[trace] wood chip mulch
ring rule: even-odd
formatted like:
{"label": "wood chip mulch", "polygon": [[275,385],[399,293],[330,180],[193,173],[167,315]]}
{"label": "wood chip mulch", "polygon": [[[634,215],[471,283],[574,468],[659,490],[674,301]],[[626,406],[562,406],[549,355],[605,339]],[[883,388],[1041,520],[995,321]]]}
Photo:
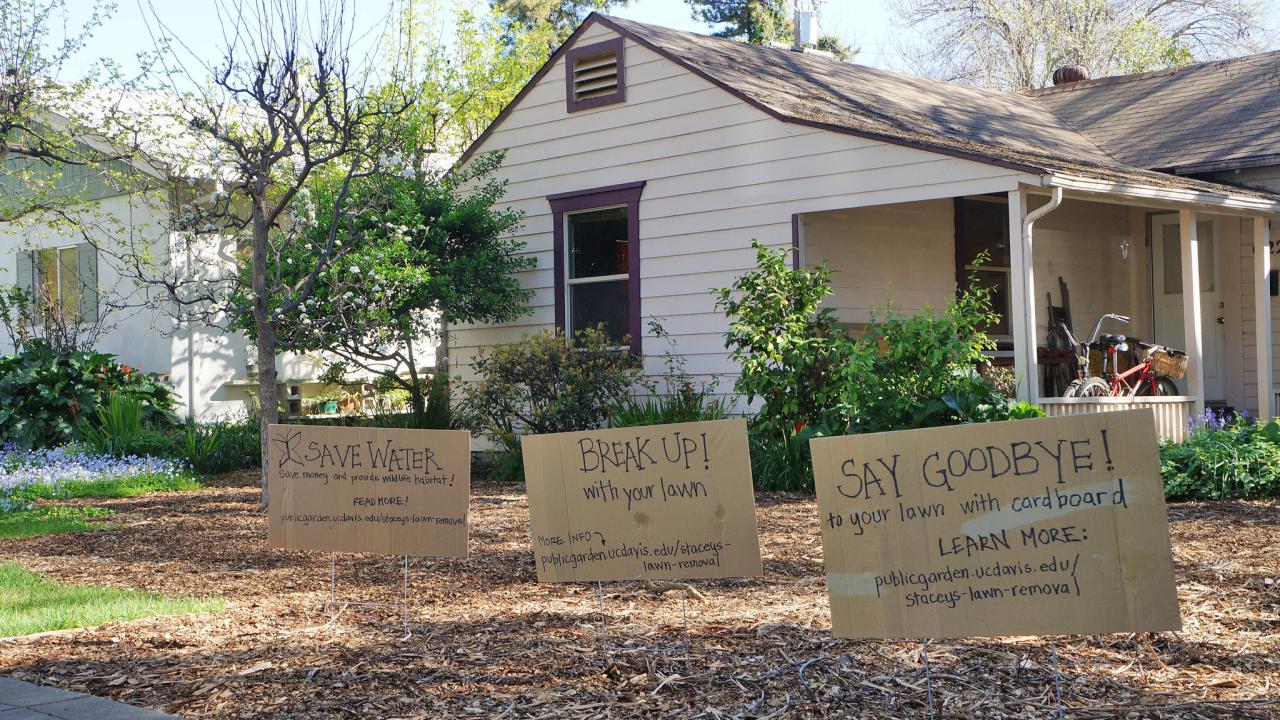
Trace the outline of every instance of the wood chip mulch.
{"label": "wood chip mulch", "polygon": [[[397,610],[349,607],[335,615],[322,607],[329,593],[330,555],[269,549],[252,472],[224,477],[203,490],[91,503],[116,509],[118,530],[0,541],[0,556],[62,581],[117,585],[168,593],[218,594],[227,600],[226,612],[133,621],[0,641],[0,671],[21,679],[90,693],[191,718],[570,718],[609,717],[691,718],[928,717],[928,690],[919,643],[837,641],[830,633],[817,515],[812,498],[768,493],[758,499],[765,577],[696,584],[704,600],[627,583],[604,586],[605,629],[609,645],[678,648],[679,653],[626,652],[602,659],[599,597],[595,585],[537,585],[529,545],[523,487],[480,484],[473,490],[471,557],[465,561],[411,560],[411,636],[404,640]],[[1058,638],[1057,645],[1067,718],[1280,718],[1280,505],[1273,503],[1207,503],[1171,505],[1172,536],[1185,630],[1173,633]],[[929,644],[936,718],[1055,718],[1051,648],[1047,638],[1003,638]],[[338,595],[350,600],[395,602],[401,589],[399,557],[339,556]],[[690,656],[684,654],[683,610],[687,609]]]}

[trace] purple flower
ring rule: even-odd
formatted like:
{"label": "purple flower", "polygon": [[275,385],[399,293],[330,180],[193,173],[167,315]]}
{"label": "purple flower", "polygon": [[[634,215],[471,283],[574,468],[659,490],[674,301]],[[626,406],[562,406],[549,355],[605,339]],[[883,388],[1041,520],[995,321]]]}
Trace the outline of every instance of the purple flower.
{"label": "purple flower", "polygon": [[23,489],[33,486],[46,486],[52,488],[55,497],[61,484],[78,481],[105,481],[122,480],[145,475],[175,478],[186,473],[185,465],[179,461],[150,457],[127,456],[120,458],[81,452],[72,446],[35,450],[24,450],[7,443],[0,451],[0,513],[29,508],[29,502],[16,498]]}

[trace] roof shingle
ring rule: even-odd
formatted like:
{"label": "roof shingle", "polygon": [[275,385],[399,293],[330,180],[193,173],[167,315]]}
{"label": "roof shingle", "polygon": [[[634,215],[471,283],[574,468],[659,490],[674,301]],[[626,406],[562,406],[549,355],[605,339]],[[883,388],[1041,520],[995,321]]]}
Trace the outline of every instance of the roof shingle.
{"label": "roof shingle", "polygon": [[597,14],[593,16],[779,118],[1014,167],[1030,171],[1070,174],[1111,182],[1125,182],[1214,193],[1260,197],[1276,202],[1278,195],[1153,171],[1116,155],[1119,140],[1101,143],[1076,125],[1083,113],[1057,115],[1058,107],[1075,105],[1069,101],[1044,103],[1044,98],[987,90],[890,72],[838,61],[828,57],[710,37]]}

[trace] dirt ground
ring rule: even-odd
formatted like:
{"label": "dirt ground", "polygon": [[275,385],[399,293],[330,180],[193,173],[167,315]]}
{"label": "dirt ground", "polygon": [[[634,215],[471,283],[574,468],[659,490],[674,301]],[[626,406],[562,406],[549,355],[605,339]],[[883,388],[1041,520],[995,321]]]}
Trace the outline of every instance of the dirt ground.
{"label": "dirt ground", "polygon": [[[633,582],[605,586],[606,639],[613,645],[681,648],[675,653],[631,652],[602,657],[600,601],[595,585],[537,585],[528,543],[527,508],[521,486],[478,485],[473,491],[471,555],[467,561],[411,560],[411,637],[402,640],[400,616],[392,609],[348,607],[334,616],[322,608],[329,591],[329,555],[269,549],[252,474],[240,474],[200,491],[109,501],[121,530],[0,541],[0,556],[63,581],[118,585],[169,593],[215,593],[227,599],[226,612],[174,618],[156,618],[0,641],[0,671],[25,680],[88,692],[190,718],[928,717],[928,691],[919,643],[837,641],[830,634],[817,515],[811,498],[771,494],[758,497],[764,578],[698,584],[706,600],[650,592]],[[1184,629],[1181,633],[1059,638],[1057,648],[1067,717],[1280,718],[1280,505],[1259,503],[1174,504],[1170,513]],[[1052,661],[1047,638],[931,642],[928,655],[939,718],[1055,718]],[[350,600],[396,601],[401,581],[399,558],[341,556],[337,568],[338,594]],[[682,650],[685,604],[690,656]]]}

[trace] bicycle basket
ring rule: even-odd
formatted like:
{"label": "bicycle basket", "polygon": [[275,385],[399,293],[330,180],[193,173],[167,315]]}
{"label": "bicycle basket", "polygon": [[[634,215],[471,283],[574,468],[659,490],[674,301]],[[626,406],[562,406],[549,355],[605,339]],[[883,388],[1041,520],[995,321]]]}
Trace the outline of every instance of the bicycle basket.
{"label": "bicycle basket", "polygon": [[1185,352],[1165,348],[1161,348],[1154,351],[1151,355],[1151,368],[1156,375],[1176,379],[1182,379],[1185,375],[1188,359]]}

